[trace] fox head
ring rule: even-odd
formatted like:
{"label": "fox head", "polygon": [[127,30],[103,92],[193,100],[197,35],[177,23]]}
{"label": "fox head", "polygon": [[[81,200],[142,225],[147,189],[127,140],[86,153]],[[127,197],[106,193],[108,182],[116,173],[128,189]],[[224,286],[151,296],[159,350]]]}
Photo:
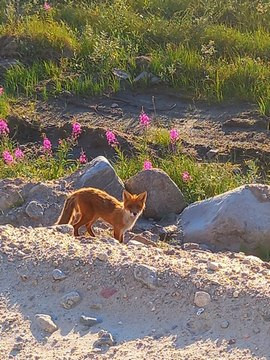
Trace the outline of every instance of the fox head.
{"label": "fox head", "polygon": [[134,195],[129,193],[128,191],[124,190],[123,195],[123,199],[124,207],[132,216],[136,217],[140,215],[143,211],[144,210],[147,197],[147,192],[144,192],[140,194]]}

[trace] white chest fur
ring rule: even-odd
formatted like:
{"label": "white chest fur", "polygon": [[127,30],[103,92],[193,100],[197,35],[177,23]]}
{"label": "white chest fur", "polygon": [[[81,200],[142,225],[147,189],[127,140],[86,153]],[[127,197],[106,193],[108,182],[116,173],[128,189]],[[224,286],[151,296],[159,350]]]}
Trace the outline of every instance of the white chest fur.
{"label": "white chest fur", "polygon": [[125,209],[123,223],[124,221],[125,226],[124,228],[124,232],[128,230],[132,229],[132,228],[136,222],[138,218],[141,214],[141,212],[139,213],[135,216],[129,211]]}

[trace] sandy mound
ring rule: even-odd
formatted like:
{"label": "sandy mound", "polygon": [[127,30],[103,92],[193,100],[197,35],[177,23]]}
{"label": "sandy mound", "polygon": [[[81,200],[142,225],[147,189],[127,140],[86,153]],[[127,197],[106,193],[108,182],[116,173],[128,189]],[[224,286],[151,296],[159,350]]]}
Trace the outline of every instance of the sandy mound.
{"label": "sandy mound", "polygon": [[[253,257],[246,257],[242,254],[222,253],[214,254],[196,249],[184,250],[169,247],[159,248],[148,247],[134,242],[127,245],[121,245],[111,238],[92,239],[86,238],[75,239],[69,235],[69,227],[47,228],[15,228],[7,225],[0,227],[0,320],[0,359],[33,359],[209,359],[267,359],[270,352],[270,343],[267,339],[270,333],[269,281],[270,277],[269,265]],[[37,314],[46,315],[44,322]]]}

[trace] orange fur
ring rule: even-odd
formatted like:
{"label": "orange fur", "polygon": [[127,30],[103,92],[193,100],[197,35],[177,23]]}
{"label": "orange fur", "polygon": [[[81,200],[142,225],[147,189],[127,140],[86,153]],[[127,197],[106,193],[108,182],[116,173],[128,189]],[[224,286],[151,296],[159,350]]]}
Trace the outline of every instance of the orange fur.
{"label": "orange fur", "polygon": [[95,236],[91,226],[100,218],[114,227],[114,237],[121,242],[123,242],[123,236],[126,231],[132,228],[144,209],[147,196],[146,192],[136,195],[132,195],[124,189],[123,196],[123,202],[121,202],[112,196],[101,190],[93,188],[82,188],[72,193],[67,199],[61,214],[56,224],[63,224],[72,223],[74,230],[74,235],[77,236],[79,235],[78,231],[81,226],[86,225],[87,231],[91,236]]}

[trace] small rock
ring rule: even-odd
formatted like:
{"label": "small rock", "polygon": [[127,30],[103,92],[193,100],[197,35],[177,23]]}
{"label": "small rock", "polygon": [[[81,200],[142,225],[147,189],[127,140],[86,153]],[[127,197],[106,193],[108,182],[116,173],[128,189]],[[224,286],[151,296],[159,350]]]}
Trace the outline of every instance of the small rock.
{"label": "small rock", "polygon": [[149,288],[153,290],[154,288],[155,290],[158,285],[158,281],[157,270],[153,267],[152,267],[145,265],[141,264],[143,265],[138,265],[134,270],[134,276],[136,280],[138,280],[149,287]]}
{"label": "small rock", "polygon": [[39,202],[35,201],[31,201],[26,207],[25,211],[28,216],[32,219],[37,220],[43,217],[44,212],[44,208],[43,207]]}
{"label": "small rock", "polygon": [[55,324],[50,315],[42,314],[36,314],[35,316],[37,323],[41,329],[47,332],[52,333],[58,329],[58,326]]}
{"label": "small rock", "polygon": [[113,103],[111,106],[111,108],[119,108],[119,105],[117,103]]}
{"label": "small rock", "polygon": [[206,154],[206,156],[209,160],[213,158],[218,154],[218,150],[216,149],[210,149]]}
{"label": "small rock", "polygon": [[215,262],[209,261],[208,260],[207,266],[209,270],[216,271],[219,269],[219,264]]}
{"label": "small rock", "polygon": [[93,303],[95,304],[91,304],[90,307],[91,309],[100,310],[102,309],[102,304],[98,303]]}
{"label": "small rock", "polygon": [[225,329],[229,327],[229,322],[227,320],[223,320],[225,321],[222,321],[220,325],[221,327],[221,328]]}
{"label": "small rock", "polygon": [[101,330],[98,334],[98,340],[92,345],[95,347],[100,347],[105,345],[112,346],[116,343],[115,342],[112,336],[112,334],[104,330]]}
{"label": "small rock", "polygon": [[233,293],[233,297],[236,298],[240,297],[239,296],[239,291],[234,291]]}
{"label": "small rock", "polygon": [[108,255],[105,253],[99,253],[97,256],[97,258],[101,261],[107,261],[108,259]]}
{"label": "small rock", "polygon": [[86,315],[81,315],[80,320],[81,323],[86,326],[91,327],[101,322],[101,321],[96,318],[92,317],[84,316]]}
{"label": "small rock", "polygon": [[54,269],[52,273],[53,279],[56,280],[63,280],[67,277],[66,276],[60,269]]}
{"label": "small rock", "polygon": [[118,69],[113,69],[113,74],[117,77],[121,79],[122,79],[126,80],[130,78],[130,75],[126,72],[122,70]]}
{"label": "small rock", "polygon": [[81,299],[81,297],[78,292],[74,291],[71,292],[63,296],[61,301],[61,305],[66,309],[70,309],[76,305]]}
{"label": "small rock", "polygon": [[194,302],[197,307],[202,308],[206,306],[211,302],[211,298],[210,296],[207,292],[201,291],[199,291],[195,293]]}
{"label": "small rock", "polygon": [[185,243],[182,245],[182,249],[185,250],[196,250],[200,248],[200,245],[196,243]]}

